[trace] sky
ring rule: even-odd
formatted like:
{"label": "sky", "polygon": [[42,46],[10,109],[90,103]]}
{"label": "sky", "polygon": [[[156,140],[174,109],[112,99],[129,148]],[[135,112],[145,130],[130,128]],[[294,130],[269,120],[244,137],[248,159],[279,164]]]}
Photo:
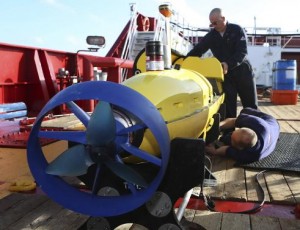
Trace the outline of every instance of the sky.
{"label": "sky", "polygon": [[152,0],[2,0],[0,4],[0,25],[2,29],[0,35],[0,43],[7,43],[9,44],[74,52],[78,50],[87,48],[86,39],[87,35],[97,35],[104,36],[106,40],[106,46],[99,50],[97,55],[101,56],[105,56],[120,34],[122,30],[131,17],[130,4],[134,3],[137,11],[146,16],[155,17],[158,15],[158,8],[160,4],[168,2],[172,4],[173,8],[188,22],[192,25],[201,28],[205,28],[209,26],[208,14],[212,8],[219,7],[224,10],[224,14],[229,22],[240,24],[243,27],[252,27],[256,24],[257,27],[280,27],[282,32],[291,33],[300,32],[300,0],[253,0],[249,1],[233,0],[172,0],[168,1]]}

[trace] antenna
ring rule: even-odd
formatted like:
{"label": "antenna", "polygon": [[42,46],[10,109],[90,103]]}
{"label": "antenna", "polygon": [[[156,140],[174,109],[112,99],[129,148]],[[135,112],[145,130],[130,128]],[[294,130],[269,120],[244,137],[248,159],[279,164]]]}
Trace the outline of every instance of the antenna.
{"label": "antenna", "polygon": [[170,69],[172,64],[171,55],[171,37],[170,20],[172,13],[171,8],[169,4],[164,4],[159,6],[159,12],[164,16],[165,16],[165,34],[164,48],[164,65],[165,69]]}
{"label": "antenna", "polygon": [[254,34],[256,38],[256,16],[254,16]]}

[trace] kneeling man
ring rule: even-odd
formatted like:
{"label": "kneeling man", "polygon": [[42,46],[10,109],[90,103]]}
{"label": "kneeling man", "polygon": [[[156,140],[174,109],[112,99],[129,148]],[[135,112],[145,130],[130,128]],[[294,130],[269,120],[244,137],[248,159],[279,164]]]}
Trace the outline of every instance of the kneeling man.
{"label": "kneeling man", "polygon": [[258,110],[250,108],[243,108],[237,118],[228,118],[220,122],[220,131],[234,128],[236,129],[232,132],[220,137],[221,146],[217,148],[212,144],[206,145],[206,152],[212,155],[228,156],[240,163],[249,163],[257,161],[267,156],[274,151],[279,136],[280,130],[279,124],[275,118]]}

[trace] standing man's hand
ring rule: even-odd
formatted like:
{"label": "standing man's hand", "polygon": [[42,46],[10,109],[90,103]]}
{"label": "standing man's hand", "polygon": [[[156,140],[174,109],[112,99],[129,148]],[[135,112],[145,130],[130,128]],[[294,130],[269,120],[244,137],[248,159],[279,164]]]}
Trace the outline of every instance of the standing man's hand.
{"label": "standing man's hand", "polygon": [[221,62],[222,67],[223,69],[223,73],[226,74],[227,74],[228,70],[228,64],[225,62]]}

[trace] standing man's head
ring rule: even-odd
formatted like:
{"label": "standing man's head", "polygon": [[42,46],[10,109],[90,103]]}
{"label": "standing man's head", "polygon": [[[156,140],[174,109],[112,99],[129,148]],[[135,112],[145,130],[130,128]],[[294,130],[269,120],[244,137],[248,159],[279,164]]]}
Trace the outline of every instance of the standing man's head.
{"label": "standing man's head", "polygon": [[226,19],[222,13],[222,9],[218,8],[215,8],[210,12],[209,17],[210,23],[210,27],[212,27],[217,31],[221,33],[225,32],[226,28]]}

